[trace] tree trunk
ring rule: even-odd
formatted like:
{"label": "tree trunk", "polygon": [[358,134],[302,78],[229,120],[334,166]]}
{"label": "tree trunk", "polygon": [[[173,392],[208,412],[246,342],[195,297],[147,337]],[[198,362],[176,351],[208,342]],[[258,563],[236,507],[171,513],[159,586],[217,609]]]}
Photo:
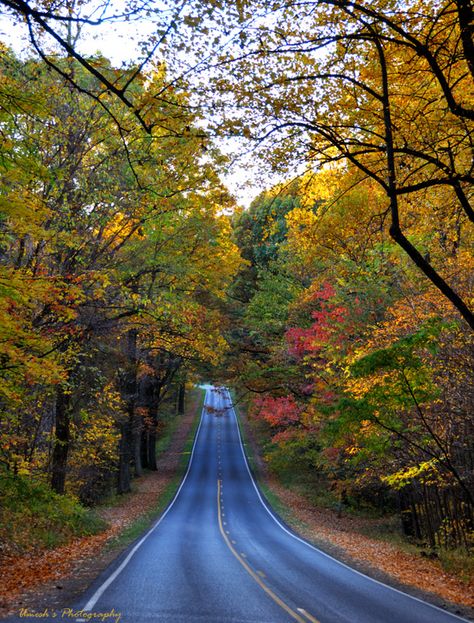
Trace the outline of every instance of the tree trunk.
{"label": "tree trunk", "polygon": [[148,428],[144,427],[141,433],[140,450],[141,464],[144,469],[149,469],[148,458],[148,437],[149,433]]}
{"label": "tree trunk", "polygon": [[185,383],[184,381],[179,384],[178,391],[177,411],[179,415],[184,415],[185,411]]}
{"label": "tree trunk", "polygon": [[65,488],[67,465],[70,442],[70,415],[69,411],[70,395],[66,394],[63,387],[59,385],[56,396],[55,423],[54,444],[52,458],[51,487],[56,493],[65,494]]}
{"label": "tree trunk", "polygon": [[143,473],[140,448],[141,442],[142,422],[141,418],[136,412],[136,405],[138,388],[137,375],[137,332],[134,328],[127,332],[127,351],[128,367],[126,387],[127,401],[127,409],[129,422],[131,453],[130,458],[132,462],[135,476],[141,476]]}
{"label": "tree trunk", "polygon": [[148,467],[150,470],[157,471],[156,448],[156,425],[149,431],[147,437],[147,457]]}
{"label": "tree trunk", "polygon": [[147,434],[147,461],[149,470],[157,471],[156,452],[157,427],[158,421],[158,413],[160,401],[159,398],[159,389],[157,396],[155,387],[154,398],[150,405],[149,412],[149,418]]}
{"label": "tree trunk", "polygon": [[403,490],[399,492],[398,499],[399,515],[401,520],[402,530],[403,534],[410,537],[415,537],[415,531],[413,515],[410,505],[409,495],[408,497]]}
{"label": "tree trunk", "polygon": [[119,461],[117,490],[120,494],[130,491],[131,469],[133,465],[135,475],[141,475],[142,469],[140,452],[141,426],[136,420],[140,419],[136,416],[137,386],[137,332],[134,328],[127,331],[127,338],[125,348],[125,356],[126,360],[125,371],[121,378],[120,385],[122,397],[126,405],[126,420],[120,424]]}
{"label": "tree trunk", "polygon": [[[132,438],[131,442],[132,446],[132,460],[134,468],[134,476],[139,477],[143,474],[143,470],[141,450],[142,430],[143,429],[141,416],[135,412],[135,404],[133,404],[133,411],[129,414],[131,419],[131,424]],[[135,403],[134,399],[133,403]]]}
{"label": "tree trunk", "polygon": [[120,495],[131,491],[131,476],[130,472],[131,454],[131,436],[128,420],[120,425],[119,457],[119,463],[117,485],[117,490]]}

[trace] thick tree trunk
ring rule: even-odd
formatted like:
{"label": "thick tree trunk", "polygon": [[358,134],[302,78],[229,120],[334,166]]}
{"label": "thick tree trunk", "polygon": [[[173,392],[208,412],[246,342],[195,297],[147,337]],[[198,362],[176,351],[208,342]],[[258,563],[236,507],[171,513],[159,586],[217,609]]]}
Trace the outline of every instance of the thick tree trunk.
{"label": "thick tree trunk", "polygon": [[131,491],[131,475],[130,471],[131,457],[131,438],[129,422],[127,421],[120,425],[119,458],[119,462],[117,484],[117,490],[120,495]]}
{"label": "thick tree trunk", "polygon": [[69,413],[70,399],[69,394],[66,394],[63,387],[59,386],[56,396],[55,419],[54,445],[52,456],[51,487],[56,493],[65,494],[65,489],[67,466],[70,443],[70,411]]}
{"label": "thick tree trunk", "polygon": [[157,471],[156,450],[157,430],[159,403],[160,405],[159,394],[159,388],[158,391],[158,396],[156,392],[157,388],[155,386],[154,396],[149,408],[149,414],[147,430],[147,445],[146,449],[147,457],[147,464],[149,470]]}
{"label": "thick tree trunk", "polygon": [[184,415],[185,411],[185,383],[184,381],[179,384],[178,390],[177,411],[179,415]]}
{"label": "thick tree trunk", "polygon": [[132,436],[132,459],[135,477],[140,477],[143,473],[143,469],[141,452],[142,430],[143,429],[142,422],[142,418],[135,411],[135,404],[133,404],[133,412],[130,413]]}
{"label": "thick tree trunk", "polygon": [[149,431],[147,437],[147,457],[148,469],[155,471],[158,469],[157,465],[156,454],[156,437],[157,439],[156,430],[156,425]]}
{"label": "thick tree trunk", "polygon": [[125,421],[120,426],[119,458],[118,481],[117,485],[118,493],[126,493],[130,490],[131,469],[133,465],[135,475],[141,475],[142,468],[140,448],[141,440],[141,419],[136,414],[137,388],[137,332],[134,328],[127,331],[127,338],[125,349],[126,367],[120,383],[122,397],[126,405],[127,416]]}
{"label": "thick tree trunk", "polygon": [[148,459],[148,438],[149,432],[145,426],[142,431],[141,435],[140,450],[141,464],[144,470],[149,468]]}
{"label": "thick tree trunk", "polygon": [[398,496],[399,516],[400,516],[403,534],[410,537],[415,537],[415,530],[412,511],[409,500],[407,496],[404,491],[400,491]]}
{"label": "thick tree trunk", "polygon": [[138,389],[137,374],[137,331],[134,329],[130,329],[127,335],[127,349],[128,369],[126,386],[127,402],[127,408],[130,434],[131,456],[130,456],[134,470],[134,476],[142,476],[143,470],[141,460],[141,453],[140,448],[141,444],[142,422],[141,416],[136,413],[136,405]]}
{"label": "thick tree trunk", "polygon": [[457,0],[456,3],[458,11],[459,24],[461,32],[461,39],[465,58],[472,76],[474,77],[474,13],[471,0]]}

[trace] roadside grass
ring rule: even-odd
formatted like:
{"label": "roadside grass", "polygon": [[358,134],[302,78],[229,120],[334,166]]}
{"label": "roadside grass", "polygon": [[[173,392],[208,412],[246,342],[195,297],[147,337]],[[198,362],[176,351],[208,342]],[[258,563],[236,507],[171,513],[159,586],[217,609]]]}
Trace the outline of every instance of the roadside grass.
{"label": "roadside grass", "polygon": [[440,550],[438,554],[440,562],[444,570],[455,575],[464,583],[468,584],[474,581],[474,556],[463,550],[455,549],[457,550]]}
{"label": "roadside grass", "polygon": [[430,558],[433,552],[424,552],[420,545],[404,536],[401,528],[399,516],[391,515],[390,516],[379,518],[379,520],[366,526],[362,525],[358,528],[358,532],[364,536],[374,540],[390,544],[402,551],[415,556],[425,555]]}
{"label": "roadside grass", "polygon": [[[152,523],[161,515],[172,500],[186,471],[189,461],[204,402],[205,391],[196,387],[190,394],[190,410],[195,410],[195,418],[186,440],[185,445],[180,457],[177,471],[164,490],[159,496],[154,506],[133,521],[108,543],[107,549],[112,549],[125,547],[136,539],[144,532],[151,527]],[[169,420],[157,445],[157,456],[161,455],[169,448],[174,434],[179,424],[179,415]],[[118,498],[118,504],[122,496],[114,496]]]}
{"label": "roadside grass", "polygon": [[[327,509],[335,511],[340,511],[340,503],[337,497],[325,484],[320,482],[312,475],[304,471],[296,472],[289,469],[278,469],[278,481],[285,487],[301,495],[308,500],[310,504],[316,507]],[[344,507],[344,512],[350,514],[355,513],[348,507]]]}

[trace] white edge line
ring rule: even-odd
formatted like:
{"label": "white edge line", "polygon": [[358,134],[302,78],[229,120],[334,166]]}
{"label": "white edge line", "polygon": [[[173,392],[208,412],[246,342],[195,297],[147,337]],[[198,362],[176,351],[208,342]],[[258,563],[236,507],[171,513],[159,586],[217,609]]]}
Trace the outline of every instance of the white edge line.
{"label": "white edge line", "polygon": [[173,506],[181,491],[184,485],[192,465],[194,454],[202,424],[208,390],[206,390],[206,394],[204,402],[203,410],[201,414],[200,423],[195,435],[191,454],[186,472],[176,493],[164,512],[158,520],[132,549],[125,559],[115,571],[108,577],[87,602],[83,609],[90,612],[105,591],[114,581],[125,568],[137,551],[154,530],[159,526]]}
{"label": "white edge line", "polygon": [[373,582],[432,608],[465,623],[473,623],[469,620],[458,616],[435,605],[400,590],[373,578],[359,571],[319,549],[312,544],[286,528],[273,513],[264,500],[257,485],[250,469],[246,455],[244,450],[239,426],[232,399],[227,389],[230,406],[236,423],[241,450],[247,470],[254,488],[262,505],[273,520],[281,529],[291,537],[307,546],[327,558],[363,577]]}

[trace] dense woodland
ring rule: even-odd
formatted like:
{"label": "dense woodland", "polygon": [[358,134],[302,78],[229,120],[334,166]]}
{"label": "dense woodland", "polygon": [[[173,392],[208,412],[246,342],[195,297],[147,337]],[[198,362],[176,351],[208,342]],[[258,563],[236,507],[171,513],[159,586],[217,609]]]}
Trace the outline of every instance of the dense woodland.
{"label": "dense woodland", "polygon": [[[471,547],[473,511],[473,386],[471,373],[474,363],[471,336],[449,304],[428,284],[417,277],[417,271],[385,233],[377,216],[382,201],[370,183],[360,184],[349,194],[339,195],[354,174],[335,169],[287,188],[265,193],[235,220],[235,233],[243,256],[249,262],[234,284],[234,294],[242,303],[234,310],[239,319],[231,336],[235,343],[232,371],[241,381],[241,399],[247,404],[270,468],[291,484],[301,488],[317,502],[342,511],[399,512],[405,534],[432,547]],[[423,243],[432,255],[440,241],[426,237]],[[461,258],[467,241],[460,239],[459,252]],[[414,218],[413,233],[419,232],[420,224]]]}
{"label": "dense woodland", "polygon": [[[474,531],[474,389],[472,208],[474,93],[473,9],[469,0],[257,2],[188,2],[169,13],[162,7],[142,18],[161,19],[157,36],[143,42],[143,59],[119,69],[102,55],[85,56],[76,51],[71,31],[95,22],[79,7],[1,0],[4,10],[26,24],[32,47],[24,56],[2,45],[0,72],[1,205],[0,280],[0,476],[4,513],[0,536],[24,546],[13,527],[33,499],[86,529],[86,510],[112,491],[129,492],[132,478],[156,467],[155,444],[165,412],[183,410],[185,387],[203,375],[234,387],[246,405],[270,469],[313,494],[315,502],[346,510],[398,514],[405,535],[432,548],[470,550]],[[238,207],[220,179],[231,161],[216,146],[226,139],[259,169],[266,187],[247,210]],[[138,19],[146,7],[135,3],[126,6]]]}
{"label": "dense woodland", "polygon": [[[67,81],[39,60],[22,61],[4,47],[2,54],[0,99],[2,140],[1,355],[1,394],[0,455],[2,490],[8,497],[11,514],[19,512],[14,497],[47,496],[49,488],[58,495],[67,493],[86,504],[94,504],[116,487],[119,492],[129,492],[131,477],[140,475],[144,468],[155,469],[155,444],[163,400],[171,398],[182,413],[185,382],[195,380],[195,367],[202,361],[216,362],[223,348],[221,298],[241,260],[229,236],[229,218],[223,213],[229,200],[217,177],[212,147],[206,148],[206,138],[194,128],[195,117],[183,114],[179,93],[147,113],[159,127],[152,136],[138,132],[127,137],[126,151],[113,116],[118,115],[122,124],[130,122],[112,102],[96,101],[68,85]],[[148,90],[164,79],[160,69],[133,86],[146,99]],[[74,63],[63,67],[93,91],[94,79]],[[112,76],[115,70],[101,57],[94,62]],[[4,522],[14,530],[15,524],[7,515]]]}

